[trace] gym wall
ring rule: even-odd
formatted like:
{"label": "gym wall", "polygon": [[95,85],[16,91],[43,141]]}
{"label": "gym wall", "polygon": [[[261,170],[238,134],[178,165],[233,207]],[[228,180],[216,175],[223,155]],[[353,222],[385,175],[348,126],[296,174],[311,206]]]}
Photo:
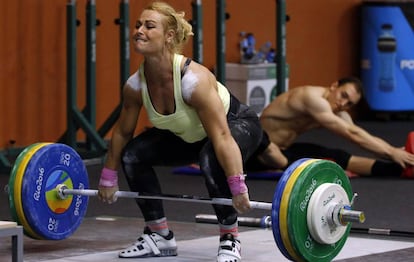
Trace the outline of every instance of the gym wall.
{"label": "gym wall", "polygon": [[[16,141],[15,146],[23,146],[41,141],[57,141],[66,129],[66,1],[46,0],[17,0],[13,1],[0,1],[0,55],[1,59],[0,72],[0,149],[10,147],[10,140]],[[328,85],[341,76],[359,74],[359,13],[362,0],[317,0],[311,1],[289,0],[285,11],[291,20],[287,24],[287,61],[290,68],[289,79],[289,87],[305,84],[313,84]],[[96,17],[101,21],[97,29],[96,52],[97,90],[96,96],[97,128],[103,123],[119,102],[120,86],[119,43],[119,26],[113,22],[119,15],[119,1],[96,1]],[[226,11],[230,16],[226,24],[226,62],[239,62],[239,33],[242,31],[254,33],[258,47],[267,41],[271,41],[274,47],[276,39],[276,0],[226,0]],[[77,84],[78,106],[81,111],[85,104],[85,50],[86,0],[78,0],[77,5],[77,17],[81,24],[77,28]],[[216,58],[216,0],[203,0],[203,7],[204,65],[213,70]],[[150,0],[129,0],[130,24],[131,30],[140,11]],[[191,0],[186,0],[168,1],[178,10],[185,10],[187,19],[191,19]],[[131,50],[131,74],[143,59]],[[192,43],[189,42],[183,54],[192,57]],[[79,139],[83,139],[84,133],[79,131]]]}

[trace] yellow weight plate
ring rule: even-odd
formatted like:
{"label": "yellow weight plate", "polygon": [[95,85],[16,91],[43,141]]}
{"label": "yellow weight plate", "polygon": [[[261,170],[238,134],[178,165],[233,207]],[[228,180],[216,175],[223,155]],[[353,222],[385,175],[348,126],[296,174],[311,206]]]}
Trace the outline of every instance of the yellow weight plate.
{"label": "yellow weight plate", "polygon": [[286,183],[281,200],[280,207],[279,220],[280,232],[283,243],[286,249],[295,261],[303,261],[303,259],[298,255],[293,246],[289,238],[288,225],[287,223],[288,207],[291,192],[296,181],[300,175],[303,170],[309,165],[314,162],[319,161],[319,159],[311,159],[304,162],[296,168]]}
{"label": "yellow weight plate", "polygon": [[16,211],[15,205],[14,192],[15,179],[18,167],[19,167],[22,160],[27,152],[32,148],[38,144],[39,143],[35,143],[33,144],[28,146],[21,152],[19,154],[15,160],[12,170],[11,170],[9,179],[8,184],[9,192],[8,190],[9,196],[9,203],[11,215],[14,221],[21,225],[21,223],[18,218]]}
{"label": "yellow weight plate", "polygon": [[25,155],[23,159],[18,167],[16,174],[15,182],[14,187],[14,195],[16,211],[18,218],[26,232],[32,237],[38,239],[43,239],[39,235],[35,233],[28,223],[23,211],[21,194],[22,188],[22,182],[26,167],[32,156],[41,148],[52,143],[40,143],[29,150]]}

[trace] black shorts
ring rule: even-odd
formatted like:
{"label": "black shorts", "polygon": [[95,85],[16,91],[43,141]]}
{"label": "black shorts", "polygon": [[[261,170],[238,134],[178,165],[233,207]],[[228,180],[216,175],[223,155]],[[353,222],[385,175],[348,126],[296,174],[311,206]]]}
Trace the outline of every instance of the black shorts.
{"label": "black shorts", "polygon": [[270,143],[271,143],[267,133],[263,130],[262,131],[262,138],[259,145],[255,151],[248,160],[247,162],[246,160],[245,166],[244,168],[246,172],[253,171],[261,171],[265,170],[274,169],[274,167],[265,164],[260,161],[259,162],[258,156],[264,152],[266,150]]}

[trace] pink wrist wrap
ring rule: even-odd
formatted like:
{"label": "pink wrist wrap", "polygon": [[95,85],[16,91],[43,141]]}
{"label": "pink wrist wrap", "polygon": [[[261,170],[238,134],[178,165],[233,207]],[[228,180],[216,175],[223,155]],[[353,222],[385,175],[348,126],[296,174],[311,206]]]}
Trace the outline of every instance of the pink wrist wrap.
{"label": "pink wrist wrap", "polygon": [[245,174],[240,174],[238,175],[227,177],[227,181],[231,192],[233,196],[245,193],[249,192],[248,191],[248,189],[245,183]]}
{"label": "pink wrist wrap", "polygon": [[113,187],[118,185],[118,175],[116,170],[114,170],[104,167],[102,170],[99,183],[99,186],[104,187]]}

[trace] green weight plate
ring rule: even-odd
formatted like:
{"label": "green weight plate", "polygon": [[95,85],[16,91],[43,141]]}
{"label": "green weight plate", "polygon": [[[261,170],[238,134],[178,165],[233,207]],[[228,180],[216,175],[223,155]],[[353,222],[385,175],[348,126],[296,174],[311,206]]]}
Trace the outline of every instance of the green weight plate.
{"label": "green weight plate", "polygon": [[289,223],[288,218],[288,213],[290,208],[289,201],[291,193],[293,186],[300,175],[305,168],[314,162],[319,160],[315,159],[310,159],[305,161],[297,167],[288,180],[284,189],[281,200],[280,207],[279,219],[280,233],[284,246],[292,258],[296,261],[303,261],[300,256],[295,250],[293,246],[289,237],[290,234],[288,226]]}
{"label": "green weight plate", "polygon": [[290,195],[287,219],[288,228],[290,233],[290,240],[294,248],[301,257],[306,261],[316,261],[320,262],[327,261],[332,261],[335,256],[339,253],[345,243],[351,227],[349,224],[344,234],[340,240],[334,244],[321,244],[312,238],[307,225],[307,212],[309,201],[314,191],[321,185],[325,183],[336,183],[343,187],[349,199],[351,199],[353,194],[350,182],[342,168],[334,162],[327,160],[320,160],[312,163],[302,170],[293,187]]}
{"label": "green weight plate", "polygon": [[32,156],[41,148],[45,146],[50,143],[39,143],[32,148],[26,153],[17,169],[14,186],[14,200],[17,216],[27,235],[33,238],[38,239],[42,239],[30,226],[26,218],[23,210],[22,201],[22,187],[22,183],[25,169]]}
{"label": "green weight plate", "polygon": [[12,219],[16,222],[21,225],[21,223],[18,218],[15,206],[14,199],[14,188],[16,173],[19,166],[26,153],[38,143],[36,143],[26,147],[17,157],[11,170],[8,183],[8,192],[9,208],[11,213]]}

